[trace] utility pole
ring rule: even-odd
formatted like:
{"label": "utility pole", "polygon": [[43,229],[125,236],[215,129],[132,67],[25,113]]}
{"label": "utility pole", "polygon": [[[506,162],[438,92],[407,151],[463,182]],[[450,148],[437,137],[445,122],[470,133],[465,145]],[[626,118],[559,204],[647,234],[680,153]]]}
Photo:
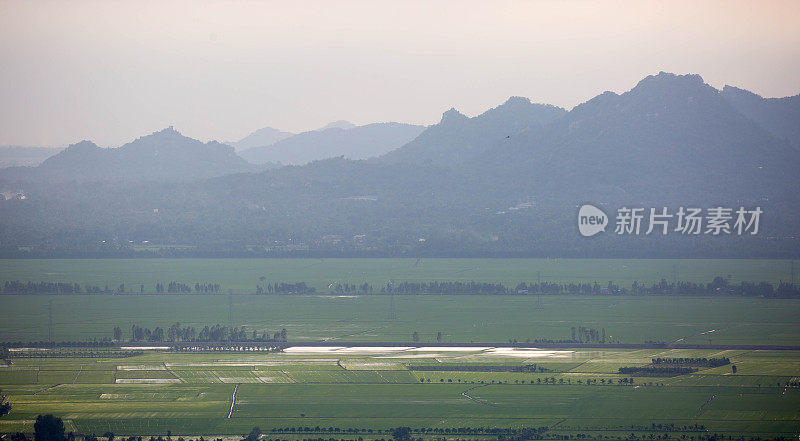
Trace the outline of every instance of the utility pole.
{"label": "utility pole", "polygon": [[394,292],[390,293],[390,300],[389,311],[387,317],[388,319],[393,320],[397,318],[395,306],[395,303]]}
{"label": "utility pole", "polygon": [[543,305],[541,299],[541,289],[542,291],[541,282],[541,271],[537,271],[537,279],[538,289],[539,291],[537,297],[537,301],[535,309],[539,310],[543,310]]}
{"label": "utility pole", "polygon": [[389,310],[387,316],[388,319],[393,320],[397,318],[395,306],[395,301],[393,289],[393,280],[389,280],[387,286],[389,291],[390,297],[390,301]]}
{"label": "utility pole", "polygon": [[672,268],[673,288],[673,294],[677,294],[677,277],[676,264],[673,263]]}
{"label": "utility pole", "polygon": [[50,299],[48,303],[49,320],[48,333],[48,341],[51,342],[53,341],[53,325],[52,304],[52,299]]}
{"label": "utility pole", "polygon": [[229,294],[228,299],[229,312],[228,317],[229,327],[233,327],[233,299],[232,294]]}

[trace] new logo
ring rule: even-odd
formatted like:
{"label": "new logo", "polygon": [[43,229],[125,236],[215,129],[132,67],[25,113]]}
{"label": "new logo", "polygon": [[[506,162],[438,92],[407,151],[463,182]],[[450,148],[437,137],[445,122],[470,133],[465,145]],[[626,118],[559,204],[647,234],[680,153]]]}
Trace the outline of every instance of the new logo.
{"label": "new logo", "polygon": [[608,223],[608,216],[600,209],[590,204],[586,204],[580,207],[578,215],[578,228],[581,235],[585,237],[591,237],[600,232],[604,231]]}

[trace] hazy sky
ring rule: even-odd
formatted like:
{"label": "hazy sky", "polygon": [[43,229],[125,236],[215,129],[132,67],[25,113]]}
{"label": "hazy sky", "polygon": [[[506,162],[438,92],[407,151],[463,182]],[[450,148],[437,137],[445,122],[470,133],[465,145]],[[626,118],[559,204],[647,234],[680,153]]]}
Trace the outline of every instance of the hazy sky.
{"label": "hazy sky", "polygon": [[217,1],[158,2],[0,1],[0,145],[66,145],[86,138],[105,146],[115,146],[170,125],[186,135],[200,139],[236,140],[265,125],[296,132],[316,128],[332,120],[345,119],[360,124],[385,120],[429,124],[438,121],[442,112],[453,106],[471,116],[517,95],[570,108],[606,90],[624,92],[645,76],[662,70],[678,73],[699,73],[712,86],[736,85],[769,97],[800,93],[800,2],[706,1],[620,2],[570,1],[494,2],[325,1],[239,2]]}

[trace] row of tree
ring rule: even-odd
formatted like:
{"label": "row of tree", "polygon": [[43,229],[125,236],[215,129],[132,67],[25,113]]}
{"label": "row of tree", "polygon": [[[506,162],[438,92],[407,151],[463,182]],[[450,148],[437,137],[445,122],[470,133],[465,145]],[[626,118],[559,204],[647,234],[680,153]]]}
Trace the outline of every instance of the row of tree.
{"label": "row of tree", "polygon": [[[548,385],[570,385],[575,384],[580,385],[615,385],[614,379],[577,379],[574,384],[571,378],[562,378],[548,377],[546,378],[537,378],[535,382],[532,379],[528,381],[524,380],[514,380],[513,384],[524,385],[539,385],[543,384]],[[450,383],[473,384],[481,385],[492,384],[510,384],[510,381],[496,380],[467,380],[447,378],[439,378],[438,383]],[[634,385],[634,378],[622,378],[617,380],[616,384],[623,385]],[[437,383],[434,379],[424,377],[420,379],[420,383]],[[546,369],[542,369],[541,372],[550,371]],[[410,369],[414,371],[419,369]]]}
{"label": "row of tree", "polygon": [[[769,298],[789,298],[800,297],[800,286],[782,281],[775,285],[769,282],[751,282],[743,281],[736,284],[731,283],[725,278],[717,276],[711,283],[678,282],[673,284],[665,279],[650,285],[634,281],[628,289],[610,281],[606,284],[592,283],[557,283],[551,282],[529,283],[521,282],[513,288],[499,283],[449,281],[411,282],[388,283],[378,288],[366,282],[360,285],[345,283],[336,283],[329,285],[329,292],[344,294],[393,294],[416,295],[434,294],[443,295],[536,295],[541,294],[600,295],[708,295],[745,296],[761,296]],[[100,294],[129,293],[123,283],[113,290],[107,285],[103,288],[87,284],[82,287],[77,283],[5,281],[3,287],[3,294]],[[255,294],[287,294],[292,295],[317,294],[316,288],[304,282],[277,282],[258,284],[255,289]],[[168,293],[221,293],[221,284],[211,282],[190,284],[173,281],[166,284],[156,283],[155,292],[159,294]],[[139,293],[145,293],[144,285],[139,285]]]}
{"label": "row of tree", "polygon": [[584,343],[606,343],[606,332],[604,328],[599,331],[594,328],[590,328],[581,326],[571,328],[571,337],[573,342]]}
{"label": "row of tree", "polygon": [[[156,327],[152,330],[133,324],[131,328],[131,342],[146,342],[205,342],[209,341],[222,342],[287,342],[287,332],[285,328],[271,334],[265,331],[259,332],[254,330],[249,334],[245,327],[232,327],[216,324],[212,326],[205,325],[198,333],[197,328],[190,326],[183,327],[177,322],[166,328]],[[118,326],[113,329],[114,341],[123,341],[122,328]]]}
{"label": "row of tree", "polygon": [[257,285],[256,290],[256,294],[288,294],[292,295],[297,294],[312,294],[316,293],[316,288],[309,286],[304,282],[298,282],[296,283],[278,283],[272,284],[270,283],[265,286]]}
{"label": "row of tree", "polygon": [[619,374],[630,375],[653,376],[673,376],[689,374],[696,372],[698,369],[692,367],[678,366],[640,366],[636,367],[619,367]]}
{"label": "row of tree", "polygon": [[78,294],[91,293],[89,294],[109,292],[107,285],[105,290],[97,286],[87,284],[82,287],[77,283],[49,282],[39,281],[41,282],[35,282],[5,281],[3,287],[3,294]]}
{"label": "row of tree", "polygon": [[730,364],[730,359],[726,357],[716,358],[662,358],[660,357],[651,359],[651,364],[656,365],[682,365],[706,367],[716,367]]}
{"label": "row of tree", "polygon": [[130,351],[42,351],[18,351],[8,354],[8,357],[19,358],[37,359],[56,358],[124,358],[142,355],[143,351],[128,350]]}

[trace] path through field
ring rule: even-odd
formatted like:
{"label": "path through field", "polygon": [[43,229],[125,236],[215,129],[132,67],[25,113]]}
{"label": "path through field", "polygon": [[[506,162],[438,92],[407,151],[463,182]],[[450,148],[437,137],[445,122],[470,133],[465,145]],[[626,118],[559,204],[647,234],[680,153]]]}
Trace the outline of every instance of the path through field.
{"label": "path through field", "polygon": [[232,395],[231,404],[229,412],[227,416],[228,420],[232,417],[232,413],[234,409],[234,407],[236,403],[236,395],[240,384],[238,383],[237,383],[234,388]]}

